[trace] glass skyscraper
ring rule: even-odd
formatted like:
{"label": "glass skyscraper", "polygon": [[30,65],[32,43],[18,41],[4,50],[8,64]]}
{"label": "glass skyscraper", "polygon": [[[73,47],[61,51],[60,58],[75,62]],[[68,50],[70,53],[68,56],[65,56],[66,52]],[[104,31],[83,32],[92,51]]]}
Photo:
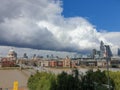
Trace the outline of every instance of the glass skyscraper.
{"label": "glass skyscraper", "polygon": [[112,53],[112,52],[109,45],[105,45],[105,57],[109,57],[109,58],[113,56]]}
{"label": "glass skyscraper", "polygon": [[100,46],[100,58],[104,58],[105,48],[103,41],[101,41]]}
{"label": "glass skyscraper", "polygon": [[118,56],[120,56],[120,48],[118,48]]}

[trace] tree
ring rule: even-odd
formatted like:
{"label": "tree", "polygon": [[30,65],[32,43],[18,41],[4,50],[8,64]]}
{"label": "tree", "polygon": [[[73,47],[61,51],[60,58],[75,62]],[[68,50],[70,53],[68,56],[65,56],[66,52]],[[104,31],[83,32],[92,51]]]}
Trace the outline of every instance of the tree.
{"label": "tree", "polygon": [[78,77],[75,72],[75,78],[72,73],[72,75],[70,75],[66,74],[68,73],[62,72],[62,73],[58,75],[57,80],[57,84],[56,85],[57,89],[55,90],[80,90],[80,80],[76,77]]}
{"label": "tree", "polygon": [[56,76],[55,75],[50,73],[42,72],[41,73],[37,72],[36,74],[31,76],[29,79],[27,84],[29,89],[32,90],[50,90],[52,86],[53,82],[55,82],[55,78]]}
{"label": "tree", "polygon": [[[105,71],[101,71],[99,70],[95,71],[91,70],[87,71],[85,75],[81,74],[80,75],[77,69],[74,69],[72,72],[72,74],[68,74],[65,72],[59,73],[61,74],[55,75],[50,73],[42,72],[41,73],[37,72],[36,74],[31,76],[28,81],[28,86],[29,90],[107,90],[107,78],[106,73]],[[112,79],[110,79],[110,85],[113,86],[113,88],[111,88],[111,90],[115,90],[114,89],[114,83]],[[112,74],[111,74],[112,78],[117,78]],[[117,80],[113,80],[116,82],[117,82]],[[120,89],[115,89],[118,90]]]}
{"label": "tree", "polygon": [[95,90],[94,87],[93,74],[93,72],[94,71],[90,70],[85,73],[87,74],[82,77],[82,85],[81,83],[82,89],[80,90]]}
{"label": "tree", "polygon": [[[83,90],[95,90],[95,89],[99,90],[103,89],[101,90],[107,90],[107,79],[106,72],[104,71],[102,71],[98,69],[97,71],[90,70],[86,72],[87,73],[83,76],[82,81],[82,86]],[[112,79],[110,77],[110,86],[112,86],[113,88],[111,88],[111,90],[114,89],[114,85],[114,83]]]}

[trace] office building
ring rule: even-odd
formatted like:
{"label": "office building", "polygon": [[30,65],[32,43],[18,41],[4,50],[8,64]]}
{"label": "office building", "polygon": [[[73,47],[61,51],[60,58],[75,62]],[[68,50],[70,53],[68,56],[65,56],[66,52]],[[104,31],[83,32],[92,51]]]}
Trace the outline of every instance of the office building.
{"label": "office building", "polygon": [[104,57],[110,57],[108,58],[112,57],[112,52],[109,45],[105,45],[105,50]]}
{"label": "office building", "polygon": [[118,56],[120,56],[120,48],[118,48]]}
{"label": "office building", "polygon": [[100,58],[104,58],[105,49],[105,45],[104,45],[103,41],[101,41],[100,46]]}

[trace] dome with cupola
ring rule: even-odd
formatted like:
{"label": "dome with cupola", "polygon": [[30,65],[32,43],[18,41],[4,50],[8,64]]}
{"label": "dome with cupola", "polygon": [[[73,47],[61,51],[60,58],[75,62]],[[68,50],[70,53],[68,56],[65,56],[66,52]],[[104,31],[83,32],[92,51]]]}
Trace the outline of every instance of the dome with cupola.
{"label": "dome with cupola", "polygon": [[8,53],[8,57],[15,58],[17,58],[17,53],[12,49],[10,49]]}

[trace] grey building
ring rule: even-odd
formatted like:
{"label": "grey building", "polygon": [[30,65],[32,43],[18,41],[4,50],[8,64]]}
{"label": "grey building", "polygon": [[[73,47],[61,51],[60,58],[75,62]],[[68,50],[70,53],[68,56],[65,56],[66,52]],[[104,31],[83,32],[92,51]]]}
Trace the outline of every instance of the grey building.
{"label": "grey building", "polygon": [[111,49],[109,45],[105,45],[105,57],[112,57],[113,56],[112,53]]}
{"label": "grey building", "polygon": [[118,48],[118,56],[120,56],[120,48]]}
{"label": "grey building", "polygon": [[100,46],[100,57],[103,58],[104,58],[105,49],[105,45],[104,45],[103,41],[101,41]]}

